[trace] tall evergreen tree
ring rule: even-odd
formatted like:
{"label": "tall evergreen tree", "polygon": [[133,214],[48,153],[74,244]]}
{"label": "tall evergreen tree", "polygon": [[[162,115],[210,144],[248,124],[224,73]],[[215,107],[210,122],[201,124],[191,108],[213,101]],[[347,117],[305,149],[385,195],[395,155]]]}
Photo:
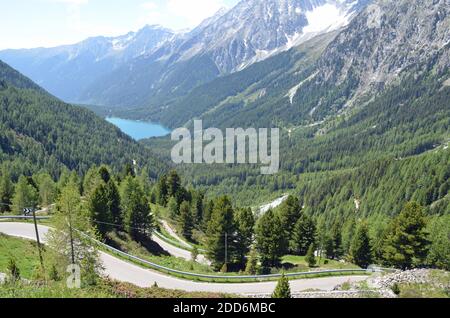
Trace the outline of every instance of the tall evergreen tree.
{"label": "tall evergreen tree", "polygon": [[339,259],[343,256],[342,237],[342,227],[337,222],[333,227],[331,231],[331,237],[332,241],[333,249],[332,253],[329,255],[331,259]]}
{"label": "tall evergreen tree", "polygon": [[250,250],[253,241],[255,222],[254,216],[252,210],[249,208],[241,209],[236,210],[235,214],[236,234],[236,239],[235,237],[236,245],[236,251],[238,259],[241,264],[245,264],[245,258]]}
{"label": "tall evergreen tree", "polygon": [[105,188],[109,213],[111,217],[113,223],[118,226],[123,224],[122,213],[121,209],[120,194],[116,184],[113,179],[110,179],[106,184],[106,188]]}
{"label": "tall evergreen tree", "polygon": [[113,220],[109,207],[109,203],[107,191],[105,183],[100,183],[89,196],[88,203],[88,208],[90,212],[93,223],[103,237],[110,231],[114,228],[111,224],[112,224]]}
{"label": "tall evergreen tree", "polygon": [[158,182],[157,191],[158,201],[159,205],[166,206],[168,202],[168,194],[167,179],[167,175],[166,177],[165,175],[161,177]]}
{"label": "tall evergreen tree", "polygon": [[233,260],[235,251],[234,246],[234,235],[236,231],[234,221],[234,213],[232,205],[228,197],[220,197],[215,202],[210,221],[209,222],[207,230],[207,251],[206,255],[216,270],[220,270],[225,265]]}
{"label": "tall evergreen tree", "polygon": [[121,203],[124,225],[126,231],[135,239],[139,239],[143,236],[150,236],[154,227],[154,222],[148,201],[138,181],[133,176],[128,176],[123,181],[121,185]]}
{"label": "tall evergreen tree", "polygon": [[184,237],[189,240],[192,240],[192,234],[194,226],[194,222],[193,217],[191,210],[191,206],[190,206],[189,202],[184,201],[180,206],[180,216],[179,221],[181,232]]}
{"label": "tall evergreen tree", "polygon": [[363,268],[367,268],[371,264],[373,259],[372,256],[372,249],[368,232],[368,226],[366,222],[362,222],[358,227],[354,236],[352,242],[350,249],[350,253],[353,263]]}
{"label": "tall evergreen tree", "polygon": [[193,215],[195,223],[198,227],[203,222],[204,212],[204,202],[203,202],[205,197],[204,193],[200,191],[195,193],[195,190],[193,196],[192,194],[193,200],[193,205],[194,211]]}
{"label": "tall evergreen tree", "polygon": [[273,266],[279,266],[281,258],[284,254],[286,250],[286,244],[285,233],[281,226],[281,222],[276,214],[272,210],[268,210],[259,220],[256,227],[256,245],[261,257],[261,262],[264,268],[266,269]]}
{"label": "tall evergreen tree", "polygon": [[394,219],[388,231],[384,249],[384,258],[387,264],[404,270],[416,266],[423,265],[429,248],[430,243],[428,239],[428,234],[426,231],[427,224],[423,209],[419,204],[412,202],[407,204],[398,217]]}
{"label": "tall evergreen tree", "polygon": [[288,241],[290,241],[292,237],[293,229],[296,223],[301,215],[301,207],[298,198],[292,197],[294,196],[289,196],[286,201],[283,202],[280,207],[278,212],[281,225],[285,232],[285,236]]}
{"label": "tall evergreen tree", "polygon": [[167,193],[169,197],[172,197],[176,198],[179,205],[183,202],[181,200],[182,198],[182,191],[181,180],[178,174],[175,170],[172,170],[167,178]]}
{"label": "tall evergreen tree", "polygon": [[316,226],[314,220],[308,216],[303,214],[299,219],[295,225],[291,242],[291,247],[295,254],[301,255],[305,256],[311,244],[315,244],[316,234]]}

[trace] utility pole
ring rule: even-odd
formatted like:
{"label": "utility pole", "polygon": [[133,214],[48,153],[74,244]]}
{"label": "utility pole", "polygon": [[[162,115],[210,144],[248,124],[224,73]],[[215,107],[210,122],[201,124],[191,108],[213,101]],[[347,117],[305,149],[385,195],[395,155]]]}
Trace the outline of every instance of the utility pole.
{"label": "utility pole", "polygon": [[71,209],[69,206],[69,214],[68,212],[69,218],[69,223],[68,221],[69,229],[70,240],[71,250],[71,255],[72,265],[75,265],[75,260],[74,243],[73,235],[72,220],[71,213]]}
{"label": "utility pole", "polygon": [[45,272],[44,262],[43,259],[42,252],[40,240],[36,217],[35,208],[33,208],[31,209],[33,216],[34,224],[36,236],[38,250],[40,262],[43,272],[44,274]]}

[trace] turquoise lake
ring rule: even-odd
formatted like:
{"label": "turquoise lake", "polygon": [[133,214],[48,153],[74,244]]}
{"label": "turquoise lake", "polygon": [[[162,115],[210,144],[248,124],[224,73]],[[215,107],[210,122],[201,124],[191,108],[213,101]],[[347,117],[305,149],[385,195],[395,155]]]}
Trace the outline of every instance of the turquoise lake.
{"label": "turquoise lake", "polygon": [[130,136],[136,140],[141,140],[146,138],[167,136],[170,132],[170,130],[163,126],[159,124],[155,123],[131,120],[124,119],[111,117],[105,119],[119,128],[123,132]]}

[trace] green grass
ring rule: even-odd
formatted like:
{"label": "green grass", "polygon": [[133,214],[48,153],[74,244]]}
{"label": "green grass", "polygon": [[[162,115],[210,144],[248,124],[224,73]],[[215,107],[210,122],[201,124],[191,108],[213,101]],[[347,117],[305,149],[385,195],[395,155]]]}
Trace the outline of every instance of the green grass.
{"label": "green grass", "polygon": [[28,279],[32,278],[35,268],[39,266],[39,261],[37,248],[35,243],[31,241],[21,239],[13,238],[0,234],[0,272],[7,273],[7,267],[10,259],[14,259],[21,272],[21,277]]}
{"label": "green grass", "polygon": [[156,287],[148,288],[140,288],[130,284],[107,280],[102,280],[95,286],[91,286],[79,289],[68,289],[63,282],[48,282],[44,285],[42,282],[22,283],[14,285],[0,285],[0,298],[92,298],[121,298],[125,299],[134,298],[134,299],[141,298],[225,298],[238,297],[233,295],[217,293],[197,292],[186,292],[175,290],[169,290]]}

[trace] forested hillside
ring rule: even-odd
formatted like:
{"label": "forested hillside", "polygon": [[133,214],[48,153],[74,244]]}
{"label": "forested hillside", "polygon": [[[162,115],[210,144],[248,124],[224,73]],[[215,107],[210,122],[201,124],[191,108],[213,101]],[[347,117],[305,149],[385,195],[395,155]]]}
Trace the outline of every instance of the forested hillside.
{"label": "forested hillside", "polygon": [[91,165],[104,163],[109,164],[117,170],[128,164],[132,165],[134,159],[140,167],[148,166],[150,176],[156,177],[164,168],[152,152],[140,146],[125,134],[90,111],[61,102],[44,91],[35,84],[2,62],[0,68],[0,161],[5,165],[10,166],[11,174],[16,175],[46,169],[55,177],[59,175],[63,167],[82,173],[86,171]]}
{"label": "forested hillside", "polygon": [[[261,203],[287,192],[298,194],[310,213],[321,214],[327,219],[354,212],[356,199],[362,200],[361,210],[364,215],[396,215],[409,200],[413,199],[437,213],[450,213],[448,202],[448,144],[450,140],[450,78],[449,67],[450,45],[442,42],[442,32],[447,32],[442,26],[448,23],[448,10],[439,10],[443,3],[433,5],[426,1],[416,1],[426,3],[428,10],[424,13],[411,9],[403,3],[393,5],[388,17],[392,23],[384,25],[380,30],[366,30],[363,23],[367,17],[363,14],[345,31],[330,43],[316,64],[294,73],[284,70],[282,77],[272,77],[270,70],[276,70],[278,58],[288,65],[295,65],[288,60],[295,50],[257,64],[238,74],[216,81],[221,85],[205,87],[202,99],[206,103],[218,97],[221,102],[202,116],[208,124],[229,127],[278,126],[282,128],[281,150],[281,173],[272,177],[259,175],[259,168],[252,166],[180,166],[190,183],[217,194],[231,194],[241,204]],[[422,55],[405,51],[405,36],[415,27],[402,19],[394,21],[395,13],[413,14],[424,21],[429,32],[427,17],[434,15],[437,32],[425,40],[415,33],[418,42],[413,45],[432,46],[427,41],[435,42],[433,49]],[[402,67],[395,78],[388,72],[380,72],[379,79],[383,78],[383,85],[368,85],[363,72],[374,72],[367,58],[368,54],[380,55],[377,67]],[[227,97],[221,95],[237,78],[259,68],[269,70],[268,75],[256,84],[238,88]],[[374,45],[365,37],[384,36],[390,30],[399,34],[396,43],[383,48],[384,44]],[[296,76],[303,79],[290,96],[286,95],[287,88],[292,87]],[[146,141],[154,147],[164,148],[162,141]],[[384,49],[395,53],[403,63],[392,58]],[[253,92],[253,100],[240,92],[247,90]],[[297,65],[303,62],[302,53],[297,53]],[[336,57],[340,60],[340,64],[332,64]],[[341,41],[349,44],[343,49]],[[406,61],[400,56],[409,56]],[[315,77],[303,82],[316,73]]]}

